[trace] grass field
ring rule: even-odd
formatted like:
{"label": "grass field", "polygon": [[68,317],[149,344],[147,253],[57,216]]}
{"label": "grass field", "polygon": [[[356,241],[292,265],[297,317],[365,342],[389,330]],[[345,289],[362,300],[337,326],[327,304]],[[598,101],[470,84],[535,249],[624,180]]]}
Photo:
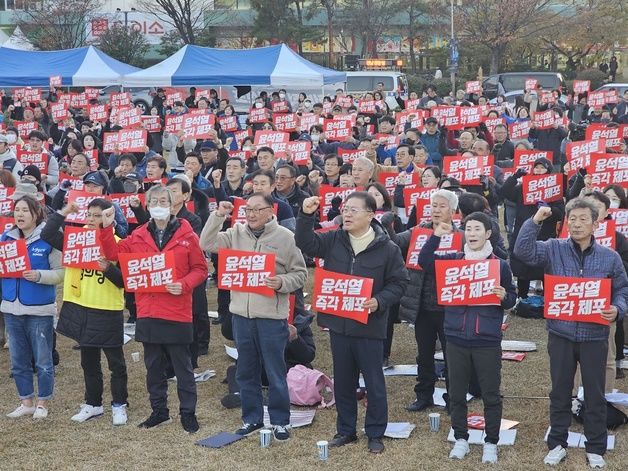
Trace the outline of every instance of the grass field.
{"label": "grass field", "polygon": [[[113,429],[109,406],[104,417],[82,424],[76,424],[69,420],[82,403],[84,387],[78,352],[71,349],[72,342],[59,336],[60,365],[57,370],[55,393],[48,420],[35,423],[29,418],[12,421],[4,416],[18,405],[14,382],[9,376],[8,350],[0,350],[0,470],[7,470],[155,470],[203,469],[229,471],[235,470],[276,469],[411,470],[473,470],[481,467],[481,446],[474,446],[466,461],[453,463],[447,458],[450,447],[446,440],[449,424],[448,416],[443,413],[440,432],[430,433],[427,412],[407,413],[403,407],[413,400],[414,377],[388,378],[389,420],[414,422],[417,426],[408,440],[385,440],[386,450],[381,456],[368,454],[364,435],[357,443],[330,452],[328,463],[317,460],[316,440],[331,438],[335,432],[335,409],[318,411],[312,426],[294,430],[291,441],[284,444],[273,443],[270,449],[261,451],[257,434],[223,449],[214,450],[195,446],[194,441],[222,431],[234,431],[240,424],[239,410],[224,410],[219,401],[226,392],[226,385],[220,383],[231,360],[224,354],[223,339],[217,326],[213,326],[209,355],[200,358],[201,369],[216,369],[217,377],[199,385],[197,415],[202,429],[195,435],[187,435],[180,426],[175,384],[170,385],[170,405],[173,424],[153,430],[140,430],[135,426],[147,417],[150,411],[145,385],[145,370],[142,362],[132,363],[131,352],[142,351],[141,344],[131,341],[125,348],[129,377],[129,425]],[[543,439],[548,423],[549,400],[505,398],[503,418],[520,421],[515,446],[500,447],[499,464],[492,469],[509,470],[542,469],[546,446]],[[550,386],[544,322],[510,317],[505,339],[536,341],[538,348],[521,363],[503,362],[502,389],[505,396],[547,396]],[[397,325],[391,362],[399,364],[412,363],[417,355],[413,331],[407,325]],[[628,428],[617,433],[616,449],[607,453],[608,470],[627,469]],[[328,334],[314,326],[317,348],[315,367],[332,375]],[[584,449],[569,449],[567,461],[557,469],[587,469]],[[110,403],[108,369],[103,358],[105,382],[104,404]],[[482,412],[481,400],[469,402],[469,412]],[[628,380],[621,380],[617,386],[621,391],[628,391]],[[215,309],[215,292],[210,288],[210,309]],[[363,426],[364,408],[361,404],[359,429]],[[574,425],[571,430],[582,431],[580,426]]]}

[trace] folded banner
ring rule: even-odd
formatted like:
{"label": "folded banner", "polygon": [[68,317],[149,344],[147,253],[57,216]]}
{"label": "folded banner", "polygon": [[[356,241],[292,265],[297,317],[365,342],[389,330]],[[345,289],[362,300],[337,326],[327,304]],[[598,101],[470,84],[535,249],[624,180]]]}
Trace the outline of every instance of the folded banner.
{"label": "folded banner", "polygon": [[274,253],[263,253],[248,251],[235,250],[223,248],[218,250],[218,288],[233,291],[248,292],[270,297],[274,296],[275,291],[265,285],[266,278],[275,276],[276,272],[275,264],[276,256]]}
{"label": "folded banner", "polygon": [[363,307],[364,303],[372,297],[373,279],[344,274],[325,270],[321,268],[316,268],[314,276],[313,309],[317,311],[354,320],[364,324],[368,324],[368,310]]}
{"label": "folded banner", "polygon": [[438,304],[443,305],[498,305],[502,302],[491,292],[495,287],[500,286],[500,262],[496,259],[488,259],[481,261],[453,260],[436,260],[435,265],[436,280],[438,296]]}
{"label": "folded banner", "polygon": [[173,250],[159,253],[119,253],[120,267],[124,278],[125,290],[131,292],[141,291],[144,292],[167,292],[165,285],[171,283],[175,282],[175,256]]}
{"label": "folded banner", "polygon": [[599,279],[545,275],[544,280],[545,305],[544,312],[544,318],[575,322],[585,322],[607,325],[610,323],[601,317],[601,311],[609,308],[611,297],[611,279]]}

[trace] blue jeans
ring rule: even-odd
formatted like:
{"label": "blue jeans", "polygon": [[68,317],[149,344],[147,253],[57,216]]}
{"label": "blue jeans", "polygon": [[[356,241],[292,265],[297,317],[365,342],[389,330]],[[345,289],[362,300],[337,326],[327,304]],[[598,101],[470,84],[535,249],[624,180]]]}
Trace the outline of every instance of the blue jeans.
{"label": "blue jeans", "polygon": [[44,400],[52,399],[54,386],[54,369],[52,357],[53,343],[53,316],[40,316],[24,315],[16,316],[5,312],[4,316],[9,338],[9,346],[13,377],[21,400],[33,398],[34,394],[32,360],[34,359],[37,372],[38,384],[38,400]]}
{"label": "blue jeans", "polygon": [[242,410],[242,419],[244,423],[255,424],[263,422],[262,367],[266,373],[269,385],[268,408],[271,424],[284,426],[290,424],[290,402],[286,377],[287,373],[284,354],[289,335],[287,324],[287,320],[248,318],[238,315],[232,315],[232,321],[234,338],[238,352],[236,378],[240,391]]}

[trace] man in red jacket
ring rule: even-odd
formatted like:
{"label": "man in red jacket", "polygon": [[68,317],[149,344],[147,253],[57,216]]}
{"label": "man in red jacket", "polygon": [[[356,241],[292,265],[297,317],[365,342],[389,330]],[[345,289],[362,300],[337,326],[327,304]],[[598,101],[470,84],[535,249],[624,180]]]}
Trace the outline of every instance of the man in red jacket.
{"label": "man in red jacket", "polygon": [[168,386],[165,373],[164,351],[170,356],[177,380],[177,387],[180,404],[180,417],[183,428],[190,433],[195,433],[199,428],[195,413],[197,397],[195,380],[191,362],[190,345],[193,340],[192,307],[192,293],[194,288],[205,281],[208,272],[207,263],[199,244],[199,239],[188,222],[171,215],[174,203],[173,195],[165,186],[154,186],[146,193],[146,204],[151,217],[149,222],[137,228],[128,238],[116,242],[111,228],[114,218],[113,208],[103,211],[103,229],[100,236],[105,256],[108,260],[117,261],[119,253],[156,253],[174,251],[176,263],[175,281],[166,285],[167,293],[136,292],[137,315],[136,330],[136,339],[144,344],[144,360],[147,371],[147,387],[153,412],[150,417],[138,426],[144,428],[150,428],[170,422],[167,400]]}

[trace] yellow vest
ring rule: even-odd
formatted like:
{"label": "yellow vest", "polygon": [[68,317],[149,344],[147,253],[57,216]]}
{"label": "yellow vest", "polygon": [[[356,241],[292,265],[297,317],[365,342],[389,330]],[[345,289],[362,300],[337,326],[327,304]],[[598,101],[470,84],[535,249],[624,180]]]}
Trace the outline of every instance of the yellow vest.
{"label": "yellow vest", "polygon": [[119,288],[110,281],[105,276],[101,271],[67,267],[65,271],[63,295],[63,300],[74,303],[88,308],[117,311],[123,310],[125,305],[124,294],[124,288]]}

